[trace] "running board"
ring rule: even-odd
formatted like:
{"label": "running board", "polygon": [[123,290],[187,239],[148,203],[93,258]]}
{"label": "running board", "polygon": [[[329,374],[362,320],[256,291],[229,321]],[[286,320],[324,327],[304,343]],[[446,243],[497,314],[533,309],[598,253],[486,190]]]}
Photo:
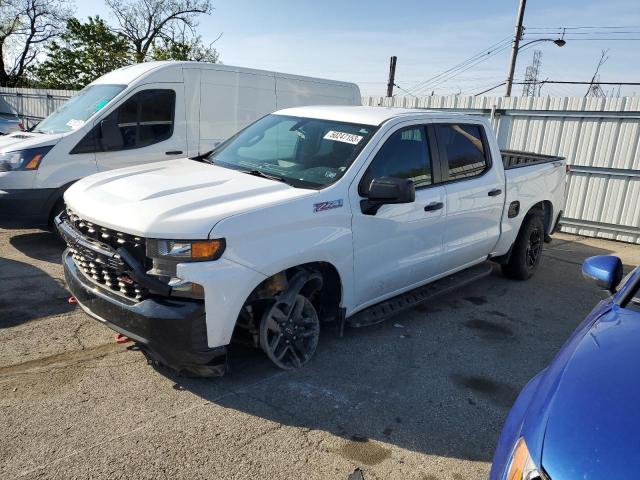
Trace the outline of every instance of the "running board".
{"label": "running board", "polygon": [[367,308],[346,319],[346,325],[356,328],[374,325],[382,322],[398,314],[436,297],[445,294],[490,275],[492,271],[492,262],[487,261],[448,276]]}

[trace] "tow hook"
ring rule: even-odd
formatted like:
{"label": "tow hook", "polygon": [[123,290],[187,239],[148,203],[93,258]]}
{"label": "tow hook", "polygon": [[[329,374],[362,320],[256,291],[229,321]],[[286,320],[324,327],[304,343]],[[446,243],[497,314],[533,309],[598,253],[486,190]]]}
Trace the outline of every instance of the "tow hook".
{"label": "tow hook", "polygon": [[68,299],[68,303],[72,305],[73,305],[77,304],[77,300],[75,296],[70,296]]}
{"label": "tow hook", "polygon": [[118,344],[125,344],[131,342],[132,340],[128,337],[122,334],[118,333],[119,334],[114,335],[115,342]]}

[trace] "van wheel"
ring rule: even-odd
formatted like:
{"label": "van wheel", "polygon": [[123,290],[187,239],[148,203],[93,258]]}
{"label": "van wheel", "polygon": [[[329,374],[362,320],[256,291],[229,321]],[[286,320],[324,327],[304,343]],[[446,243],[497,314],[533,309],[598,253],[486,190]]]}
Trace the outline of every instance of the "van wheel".
{"label": "van wheel", "polygon": [[51,214],[50,212],[49,222],[48,226],[49,230],[57,236],[59,240],[64,241],[58,230],[55,225],[55,218],[61,213],[65,210],[65,203],[61,197],[56,203],[52,209]]}
{"label": "van wheel", "polygon": [[315,352],[318,344],[320,326],[317,311],[309,299],[298,293],[290,304],[277,299],[274,304],[263,316],[260,326],[260,346],[272,362],[282,369],[288,370],[301,367],[309,361]]}
{"label": "van wheel", "polygon": [[508,263],[502,265],[502,272],[506,277],[519,280],[525,280],[530,278],[537,268],[540,262],[542,254],[544,242],[544,226],[542,218],[539,214],[531,214],[526,217],[514,244]]}

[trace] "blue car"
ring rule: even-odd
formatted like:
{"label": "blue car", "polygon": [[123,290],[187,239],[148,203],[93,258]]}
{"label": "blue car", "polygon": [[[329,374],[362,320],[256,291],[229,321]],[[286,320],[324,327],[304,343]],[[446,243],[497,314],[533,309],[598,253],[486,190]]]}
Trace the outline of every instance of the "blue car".
{"label": "blue car", "polygon": [[520,394],[508,416],[499,440],[490,475],[490,480],[579,480],[602,479],[611,480],[640,478],[640,266],[622,280],[622,262],[615,256],[589,257],[583,264],[583,274],[611,293],[610,297],[600,302],[575,331],[549,366],[530,381]]}

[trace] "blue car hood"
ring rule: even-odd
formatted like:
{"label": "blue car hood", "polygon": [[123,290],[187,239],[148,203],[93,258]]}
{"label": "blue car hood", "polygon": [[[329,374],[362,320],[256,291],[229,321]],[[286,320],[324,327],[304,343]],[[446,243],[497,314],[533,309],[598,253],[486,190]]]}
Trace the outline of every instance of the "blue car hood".
{"label": "blue car hood", "polygon": [[576,346],[562,373],[561,378],[549,407],[542,449],[542,465],[552,480],[627,479],[640,474],[640,353],[640,313],[621,308],[616,305],[592,325]]}

